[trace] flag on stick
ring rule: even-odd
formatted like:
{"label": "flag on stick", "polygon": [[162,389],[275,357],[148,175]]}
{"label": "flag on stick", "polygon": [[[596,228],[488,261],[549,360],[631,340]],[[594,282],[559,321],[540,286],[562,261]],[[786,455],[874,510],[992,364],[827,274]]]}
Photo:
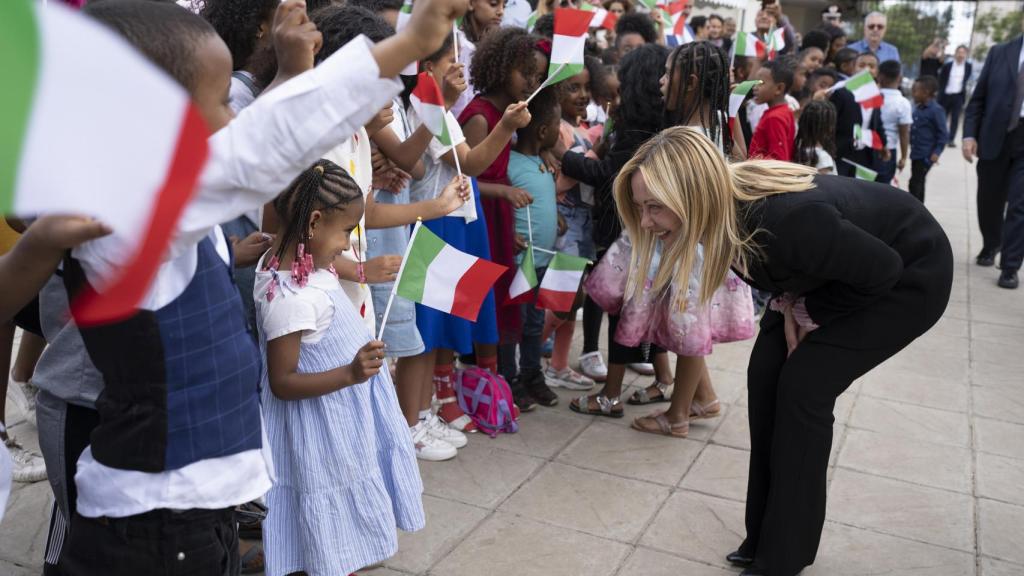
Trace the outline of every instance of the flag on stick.
{"label": "flag on stick", "polygon": [[874,79],[868,70],[864,70],[859,73],[842,82],[837,83],[832,90],[841,88],[845,88],[853,93],[856,101],[865,109],[881,108],[884,99]]}
{"label": "flag on stick", "polygon": [[535,27],[536,23],[540,16],[539,12],[535,10],[529,15],[525,25],[526,30],[532,32]]}
{"label": "flag on stick", "polygon": [[537,307],[559,312],[567,312],[571,309],[576,297],[582,279],[583,273],[589,261],[583,258],[567,255],[559,252],[555,254],[548,266],[547,270],[541,283],[537,298]]}
{"label": "flag on stick", "polygon": [[396,294],[418,303],[475,322],[482,302],[495,282],[505,271],[506,267],[465,253],[448,245],[438,236],[418,222],[414,229],[407,254],[396,282]]}
{"label": "flag on stick", "polygon": [[748,80],[737,85],[730,94],[729,101],[729,109],[728,116],[731,123],[737,116],[739,110],[743,102],[753,87],[761,83],[761,80]]}
{"label": "flag on stick", "polygon": [[515,276],[510,284],[509,293],[509,298],[505,304],[517,304],[526,303],[532,301],[534,296],[534,289],[538,284],[533,254],[533,245],[529,244],[523,254],[523,258]]}
{"label": "flag on stick", "polygon": [[855,141],[875,150],[883,150],[883,145],[882,140],[877,132],[869,128],[858,125],[854,125],[854,135]]}
{"label": "flag on stick", "polygon": [[528,99],[527,102],[531,101],[540,91],[547,87],[579,74],[584,69],[584,50],[589,24],[593,17],[592,13],[586,10],[568,9],[556,9],[554,15],[554,36],[548,74],[547,78]]}
{"label": "flag on stick", "polygon": [[846,159],[843,159],[843,161],[855,167],[855,177],[862,180],[875,181],[878,174],[876,171]]}
{"label": "flag on stick", "polygon": [[768,33],[767,42],[767,51],[769,60],[774,60],[778,53],[782,51],[786,46],[784,34],[784,28],[777,28],[773,27]]}
{"label": "flag on stick", "polygon": [[733,56],[740,56],[753,57],[761,60],[766,57],[766,48],[765,43],[752,34],[748,33],[739,33],[734,44],[733,51]]}
{"label": "flag on stick", "polygon": [[686,25],[685,10],[690,0],[678,0],[665,6],[659,7],[664,26],[666,45],[670,47],[674,47],[694,41],[691,31]]}
{"label": "flag on stick", "polygon": [[410,96],[410,102],[419,118],[442,145],[451,146],[452,142],[448,128],[446,111],[442,94],[433,76],[427,72],[422,72],[418,75],[417,83]]}
{"label": "flag on stick", "polygon": [[122,264],[106,277],[90,278],[91,286],[73,300],[70,311],[80,325],[92,325],[121,320],[133,314],[148,291],[184,209],[192,197],[207,156],[208,129],[186,90],[109,29],[64,7],[23,0],[5,0],[0,3],[0,64],[10,80],[0,96],[0,213],[13,215],[80,214],[94,217],[113,228],[112,238],[100,240],[127,248]]}

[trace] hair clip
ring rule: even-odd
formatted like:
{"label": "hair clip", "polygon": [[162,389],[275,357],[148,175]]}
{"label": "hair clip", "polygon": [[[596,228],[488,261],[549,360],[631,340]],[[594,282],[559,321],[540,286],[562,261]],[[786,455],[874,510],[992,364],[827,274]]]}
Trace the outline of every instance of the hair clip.
{"label": "hair clip", "polygon": [[324,169],[323,165],[317,165],[313,167],[314,172],[321,176],[324,174]]}

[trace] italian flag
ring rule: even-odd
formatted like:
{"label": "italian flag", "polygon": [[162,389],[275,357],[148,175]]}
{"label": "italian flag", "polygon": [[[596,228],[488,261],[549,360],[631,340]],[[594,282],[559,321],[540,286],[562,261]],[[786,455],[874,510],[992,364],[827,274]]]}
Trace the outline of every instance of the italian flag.
{"label": "italian flag", "polygon": [[853,93],[856,101],[865,109],[881,108],[884,98],[869,71],[865,70],[855,75],[843,82],[839,83],[838,87],[844,87]]}
{"label": "italian flag", "polygon": [[446,244],[442,239],[417,221],[396,284],[396,293],[414,302],[475,322],[482,302],[497,279],[506,271],[506,267],[462,252]]}
{"label": "italian flag", "polygon": [[418,77],[416,85],[410,96],[410,102],[418,116],[440,143],[446,146],[451,146],[452,141],[449,132],[447,123],[443,97],[434,77],[429,72],[421,72]]}
{"label": "italian flag", "polygon": [[[396,33],[402,30],[408,23],[412,16],[413,5],[412,0],[404,0],[403,4],[397,17],[395,29]],[[418,64],[414,62],[406,66],[400,73],[400,75],[407,76],[416,76],[418,71]],[[458,42],[458,38],[455,38],[454,42]]]}
{"label": "italian flag", "polygon": [[547,79],[543,83],[542,87],[547,87],[579,74],[584,69],[584,50],[588,28],[593,17],[592,13],[584,10],[570,9],[556,9],[554,15],[554,34],[551,57]]}
{"label": "italian flag", "polygon": [[860,143],[867,147],[877,150],[882,150],[883,144],[881,139],[878,133],[871,129],[860,125],[854,125],[854,135],[855,141]]}
{"label": "italian flag", "polygon": [[70,310],[80,325],[95,325],[129,318],[146,294],[206,162],[208,130],[185,89],[104,26],[53,2],[50,6],[25,0],[0,1],[0,65],[7,77],[0,101],[0,213],[30,217],[43,214],[78,214],[91,216],[112,227],[114,241],[128,248],[121,266],[107,278],[89,278],[93,287],[76,296]]}
{"label": "italian flag", "polygon": [[684,11],[688,4],[688,0],[679,0],[669,4],[664,8],[663,19],[667,16],[665,37],[667,46],[672,47],[692,42],[695,40],[686,25],[686,20]]}
{"label": "italian flag", "polygon": [[532,245],[528,245],[516,274],[511,283],[509,290],[509,298],[505,304],[517,304],[530,302],[534,295],[533,290],[538,284],[533,254],[533,249]]}
{"label": "italian flag", "polygon": [[876,171],[846,159],[843,159],[843,161],[855,167],[855,178],[860,180],[875,181],[878,174]]}
{"label": "italian flag", "polygon": [[768,33],[767,42],[768,59],[773,60],[780,51],[784,49],[786,45],[784,37],[784,28],[777,28],[773,27]]}
{"label": "italian flag", "polygon": [[548,309],[557,312],[567,312],[571,309],[577,295],[584,271],[589,262],[587,259],[568,255],[557,252],[550,262],[540,286],[537,298],[537,307]]}
{"label": "italian flag", "polygon": [[538,11],[534,10],[528,17],[526,24],[526,30],[532,32],[535,27],[536,23],[540,16]]}
{"label": "italian flag", "polygon": [[734,121],[742,104],[746,97],[754,86],[760,84],[761,80],[748,80],[737,85],[730,94],[729,101],[729,108],[728,115],[730,123]]}
{"label": "italian flag", "polygon": [[599,6],[595,6],[585,2],[579,5],[579,9],[584,11],[591,12],[593,15],[589,25],[590,28],[600,28],[608,30],[614,30],[615,24],[617,23],[618,17]]}
{"label": "italian flag", "polygon": [[762,60],[766,57],[766,48],[765,43],[752,34],[748,33],[738,33],[733,49],[733,55],[738,56],[753,57]]}

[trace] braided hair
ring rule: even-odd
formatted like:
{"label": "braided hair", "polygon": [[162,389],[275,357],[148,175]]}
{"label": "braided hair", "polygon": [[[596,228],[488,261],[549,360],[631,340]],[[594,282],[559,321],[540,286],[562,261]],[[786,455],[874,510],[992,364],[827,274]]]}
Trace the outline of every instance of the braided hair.
{"label": "braided hair", "polygon": [[[729,59],[724,51],[707,41],[684,44],[675,49],[669,57],[670,83],[665,105],[666,126],[687,126],[694,118],[698,118],[708,137],[715,143],[721,137],[727,155],[732,148],[732,139],[730,131],[724,127],[724,119],[727,118],[730,80]],[[696,77],[698,83],[693,100],[687,106],[684,86],[691,76]],[[711,115],[705,117],[702,113],[706,105]],[[679,78],[679,83],[670,82],[677,74]]]}
{"label": "braided hair", "polygon": [[806,104],[800,115],[794,149],[795,162],[813,167],[818,164],[818,155],[815,149],[818,145],[832,156],[836,156],[834,142],[835,138],[836,110],[832,103],[826,100],[812,100]]}
{"label": "braided hair", "polygon": [[333,162],[321,159],[297,177],[287,189],[274,200],[273,205],[283,224],[283,231],[276,257],[280,260],[288,249],[294,250],[297,243],[309,243],[308,224],[313,212],[317,210],[324,212],[334,210],[342,210],[350,203],[363,197],[359,187],[347,172]]}

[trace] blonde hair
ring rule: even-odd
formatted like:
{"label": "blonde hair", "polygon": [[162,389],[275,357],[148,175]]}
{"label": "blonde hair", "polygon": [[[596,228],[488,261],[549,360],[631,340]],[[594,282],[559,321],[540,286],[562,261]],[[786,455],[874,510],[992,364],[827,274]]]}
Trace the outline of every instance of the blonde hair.
{"label": "blonde hair", "polygon": [[640,293],[649,274],[656,241],[654,235],[642,228],[640,211],[633,201],[632,178],[638,172],[642,175],[650,194],[682,221],[681,229],[672,243],[663,247],[660,264],[653,281],[652,290],[659,292],[672,285],[684,288],[676,291],[674,306],[685,306],[685,291],[696,256],[698,242],[704,246],[704,259],[700,282],[699,301],[703,304],[710,302],[713,293],[724,281],[731,265],[745,273],[749,262],[759,249],[751,239],[754,231],[745,231],[739,221],[739,205],[775,194],[809,190],[814,187],[812,178],[818,173],[813,168],[785,162],[766,160],[752,160],[729,165],[717,146],[700,131],[689,127],[673,127],[665,130],[643,144],[619,173],[614,184],[614,196],[624,227],[633,245],[626,296],[631,299]]}

